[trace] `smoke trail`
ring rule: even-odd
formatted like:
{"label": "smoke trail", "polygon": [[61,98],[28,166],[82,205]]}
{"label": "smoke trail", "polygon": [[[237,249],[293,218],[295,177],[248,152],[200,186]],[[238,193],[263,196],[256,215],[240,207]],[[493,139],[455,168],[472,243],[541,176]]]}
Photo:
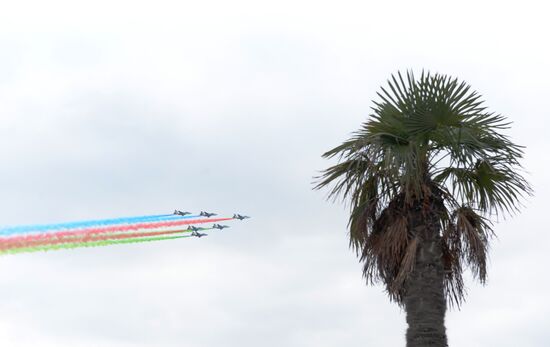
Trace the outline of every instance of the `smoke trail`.
{"label": "smoke trail", "polygon": [[98,234],[127,232],[132,230],[155,229],[173,227],[184,225],[210,223],[232,220],[232,218],[216,218],[214,219],[202,219],[194,220],[190,219],[149,223],[141,223],[126,225],[120,225],[102,228],[94,228],[82,229],[71,231],[63,231],[52,233],[36,234],[21,236],[6,237],[0,238],[0,247],[13,243],[17,243],[26,244],[24,243],[40,240],[51,240],[61,238]]}
{"label": "smoke trail", "polygon": [[4,227],[0,228],[0,235],[7,235],[44,232],[67,229],[83,228],[97,226],[103,226],[121,224],[128,224],[142,222],[146,222],[161,221],[186,219],[200,217],[199,215],[186,216],[182,216],[170,214],[166,214],[162,215],[152,215],[106,219],[81,221],[61,223],[37,225],[29,225],[9,227]]}
{"label": "smoke trail", "polygon": [[189,235],[184,235],[182,236],[166,236],[156,237],[142,238],[119,240],[110,240],[89,242],[79,243],[73,243],[56,245],[36,246],[38,247],[20,248],[12,249],[4,251],[0,251],[0,255],[3,254],[13,254],[34,252],[55,250],[66,249],[71,249],[85,247],[97,247],[110,245],[125,244],[158,241],[175,239],[193,237]]}
{"label": "smoke trail", "polygon": [[[111,240],[126,239],[148,237],[192,232],[191,230],[185,229],[181,229],[177,230],[166,230],[143,232],[125,233],[91,234],[79,235],[75,237],[55,238],[44,239],[21,242],[0,243],[0,252],[18,248],[30,248],[34,247],[72,243],[84,243],[107,240]],[[201,230],[210,230],[213,228],[201,228]]]}

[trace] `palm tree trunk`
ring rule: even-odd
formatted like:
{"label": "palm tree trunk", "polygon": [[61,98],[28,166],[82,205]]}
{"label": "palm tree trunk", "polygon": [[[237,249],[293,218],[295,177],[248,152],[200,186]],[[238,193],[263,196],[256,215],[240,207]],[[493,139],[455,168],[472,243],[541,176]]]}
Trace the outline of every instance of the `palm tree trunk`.
{"label": "palm tree trunk", "polygon": [[418,240],[418,245],[415,264],[412,272],[404,283],[404,301],[408,326],[406,335],[407,347],[448,347],[444,322],[446,309],[446,300],[444,292],[444,270],[441,255],[442,257],[441,237],[439,233],[439,223],[437,215],[425,216],[419,203],[410,215],[409,224],[412,228],[412,232]]}

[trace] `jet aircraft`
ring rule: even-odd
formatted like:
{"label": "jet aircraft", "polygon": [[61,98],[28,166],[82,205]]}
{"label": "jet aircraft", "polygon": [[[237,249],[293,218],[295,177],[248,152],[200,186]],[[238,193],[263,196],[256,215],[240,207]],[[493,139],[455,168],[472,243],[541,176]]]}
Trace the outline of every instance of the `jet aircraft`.
{"label": "jet aircraft", "polygon": [[205,230],[204,229],[200,227],[196,227],[191,225],[192,226],[190,226],[186,229],[194,232],[196,232],[201,230]]}
{"label": "jet aircraft", "polygon": [[243,220],[251,217],[248,216],[244,216],[239,214],[233,214],[235,215],[231,218],[236,219]]}
{"label": "jet aircraft", "polygon": [[212,216],[216,216],[218,214],[214,213],[210,213],[202,211],[200,212],[200,216],[203,216],[209,218]]}
{"label": "jet aircraft", "polygon": [[193,231],[191,234],[191,236],[194,236],[200,238],[204,236],[205,236],[209,235],[205,233],[196,232],[198,231]]}
{"label": "jet aircraft", "polygon": [[183,216],[191,214],[191,212],[183,212],[179,210],[174,210],[174,213],[172,214],[177,215]]}
{"label": "jet aircraft", "polygon": [[225,225],[215,224],[211,227],[214,229],[216,229],[223,230],[225,228],[229,228],[229,226]]}

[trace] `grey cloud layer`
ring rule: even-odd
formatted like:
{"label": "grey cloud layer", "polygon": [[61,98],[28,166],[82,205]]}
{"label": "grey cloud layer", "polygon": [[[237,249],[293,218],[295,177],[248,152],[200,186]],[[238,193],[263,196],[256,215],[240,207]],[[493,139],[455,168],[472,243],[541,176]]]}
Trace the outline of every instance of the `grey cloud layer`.
{"label": "grey cloud layer", "polygon": [[[379,287],[366,288],[360,276],[360,266],[347,246],[345,208],[325,202],[323,193],[311,191],[313,175],[328,164],[319,155],[343,140],[364,121],[378,86],[397,68],[426,68],[463,77],[485,96],[493,109],[507,115],[515,122],[512,133],[516,141],[527,146],[527,165],[537,192],[522,215],[497,225],[498,241],[493,245],[489,284],[485,289],[470,283],[470,298],[461,312],[451,311],[447,321],[452,346],[518,346],[546,346],[550,339],[543,322],[550,312],[547,296],[550,284],[541,274],[546,252],[544,197],[548,191],[545,157],[550,143],[544,133],[547,122],[541,91],[549,88],[550,75],[544,67],[549,51],[534,40],[542,35],[535,20],[525,21],[516,34],[493,15],[490,6],[480,6],[480,14],[501,32],[475,26],[427,35],[429,23],[417,22],[417,31],[407,23],[408,15],[423,15],[423,10],[404,6],[410,14],[396,13],[384,5],[334,8],[304,3],[282,4],[267,11],[251,4],[218,5],[230,16],[189,5],[163,3],[153,10],[140,6],[119,25],[117,19],[126,9],[120,4],[104,12],[100,2],[81,22],[48,12],[58,22],[40,26],[44,18],[23,17],[21,26],[9,19],[0,24],[15,34],[0,36],[2,80],[0,84],[0,154],[4,160],[0,178],[2,224],[21,224],[164,212],[177,208],[251,214],[254,218],[204,239],[1,257],[0,266],[0,340],[13,347],[42,346],[191,346],[401,346],[404,342],[404,315],[388,301]],[[453,17],[444,22],[460,21],[465,12],[430,6],[431,19],[441,11]],[[527,11],[502,5],[503,18],[511,19]],[[391,29],[384,25],[390,16],[396,16]],[[520,53],[528,48],[533,52],[533,60]],[[469,38],[477,32],[481,38],[472,44]],[[462,48],[471,44],[480,54]]]}

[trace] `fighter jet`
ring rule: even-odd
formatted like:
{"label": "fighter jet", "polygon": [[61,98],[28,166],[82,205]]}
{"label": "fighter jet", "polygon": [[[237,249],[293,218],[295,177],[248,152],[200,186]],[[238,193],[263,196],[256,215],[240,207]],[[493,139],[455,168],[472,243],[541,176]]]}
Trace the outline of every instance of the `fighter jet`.
{"label": "fighter jet", "polygon": [[201,230],[205,230],[203,228],[197,227],[190,225],[192,226],[190,226],[186,229],[194,232],[196,232]]}
{"label": "fighter jet", "polygon": [[199,237],[200,238],[204,236],[205,236],[209,235],[205,233],[200,233],[196,231],[193,231],[191,234],[191,236]]}
{"label": "fighter jet", "polygon": [[223,230],[225,228],[229,228],[229,226],[225,225],[215,224],[211,227],[214,229],[216,229]]}
{"label": "fighter jet", "polygon": [[172,214],[177,215],[183,216],[192,214],[190,213],[192,212],[183,212],[179,210],[174,210],[174,213]]}
{"label": "fighter jet", "polygon": [[245,216],[238,214],[234,214],[232,218],[235,219],[243,220],[251,217],[248,216]]}
{"label": "fighter jet", "polygon": [[214,213],[210,213],[202,211],[200,212],[200,216],[203,216],[209,218],[212,216],[216,216],[218,214]]}

